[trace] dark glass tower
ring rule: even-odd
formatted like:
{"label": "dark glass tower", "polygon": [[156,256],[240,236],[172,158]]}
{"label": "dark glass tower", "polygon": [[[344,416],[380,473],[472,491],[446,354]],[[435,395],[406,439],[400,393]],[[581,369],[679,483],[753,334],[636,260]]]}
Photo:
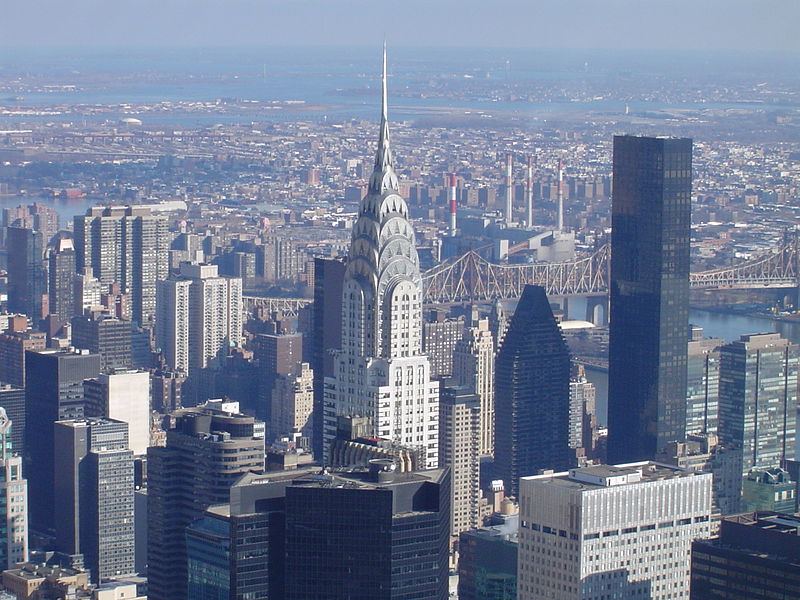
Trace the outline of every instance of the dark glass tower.
{"label": "dark glass tower", "polygon": [[617,464],[653,458],[668,442],[684,439],[686,415],[687,351],[692,161],[692,140],[680,139],[616,136],[614,140],[613,173],[611,284],[610,289],[610,344],[608,418],[609,431],[608,464]]}
{"label": "dark glass tower", "polygon": [[520,477],[534,475],[541,469],[565,470],[574,465],[569,446],[570,378],[570,355],[562,333],[554,317],[543,287],[527,285],[511,320],[496,359],[495,376],[495,464],[497,477],[504,480],[506,493],[517,497]]}
{"label": "dark glass tower", "polygon": [[44,245],[42,233],[34,230],[16,227],[9,227],[7,234],[8,269],[8,311],[27,314],[35,327],[43,316],[43,298],[47,291],[47,278],[43,260]]}

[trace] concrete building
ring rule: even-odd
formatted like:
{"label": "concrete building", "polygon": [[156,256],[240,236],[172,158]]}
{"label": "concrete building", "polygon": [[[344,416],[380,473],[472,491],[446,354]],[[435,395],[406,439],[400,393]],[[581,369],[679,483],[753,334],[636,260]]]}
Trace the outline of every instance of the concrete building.
{"label": "concrete building", "polygon": [[85,563],[95,584],[114,578],[135,573],[134,538],[134,476],[133,455],[128,446],[128,427],[124,422],[102,419],[77,419],[56,421],[54,428],[55,465],[54,494],[59,500],[55,505],[55,524],[57,549],[67,555],[83,554]]}
{"label": "concrete building", "polygon": [[554,599],[647,598],[658,600],[689,598],[690,547],[694,540],[711,537],[711,474],[699,474],[649,461],[616,466],[597,466],[578,468],[566,472],[522,478],[520,485],[520,511],[518,585],[518,600]]}
{"label": "concrete building", "polygon": [[422,325],[422,351],[428,358],[431,365],[431,378],[452,377],[454,365],[454,353],[457,343],[464,337],[464,321],[463,317],[454,318],[448,317],[445,311],[439,310],[427,311],[427,316]]}
{"label": "concrete building", "polygon": [[596,409],[596,389],[593,383],[589,382],[585,374],[585,369],[581,364],[572,369],[572,374],[570,378],[569,445],[571,449],[575,450],[577,459],[579,460],[595,458],[599,435],[598,431]]}
{"label": "concrete building", "polygon": [[158,282],[158,318],[156,322],[156,344],[170,367],[193,376],[198,370],[213,366],[220,366],[231,345],[240,345],[243,323],[241,279],[219,277],[216,265],[182,263],[180,277]]}
{"label": "concrete building", "polygon": [[153,215],[148,207],[91,207],[85,215],[74,216],[74,234],[78,273],[90,267],[93,274],[105,287],[116,282],[122,286],[122,292],[131,296],[133,321],[145,327],[152,327],[156,311],[156,282],[167,278],[169,271],[169,249],[171,240],[166,217],[159,215]]}
{"label": "concrete building", "polygon": [[289,435],[300,434],[297,443],[302,447],[310,450],[312,433],[313,389],[313,372],[308,363],[296,363],[293,373],[285,375],[279,375],[274,382],[272,393],[271,407],[272,411],[270,425],[274,437]]}
{"label": "concrete building", "polygon": [[495,408],[495,472],[498,479],[503,479],[507,495],[517,496],[520,477],[535,474],[542,469],[562,470],[575,465],[575,454],[569,447],[570,402],[570,355],[563,335],[554,317],[544,289],[538,286],[527,285],[525,289],[504,338],[496,359]]}
{"label": "concrete building", "polygon": [[26,562],[28,558],[29,525],[28,520],[28,495],[27,480],[23,477],[22,457],[14,452],[12,437],[13,422],[9,419],[4,409],[0,406],[0,524],[0,565],[4,569],[11,569],[19,562]]}
{"label": "concrete building", "polygon": [[150,443],[150,373],[146,371],[115,371],[108,373],[100,373],[97,378],[84,380],[84,390],[87,416],[105,417],[127,423],[128,427],[128,446],[135,456],[145,456]]}
{"label": "concrete building", "polygon": [[797,576],[800,569],[800,517],[772,512],[756,512],[727,517],[722,520],[719,537],[711,540],[697,540],[692,545],[691,600],[705,600],[709,598],[745,598],[755,600],[792,600],[800,597],[800,581]]}
{"label": "concrete building", "polygon": [[63,594],[68,590],[88,592],[90,585],[88,572],[79,570],[28,562],[23,564],[16,568],[3,571],[2,579],[3,587],[10,592],[19,600],[38,600],[44,598],[57,598],[59,593]]}
{"label": "concrete building", "polygon": [[0,335],[0,381],[22,388],[25,388],[25,361],[26,351],[36,351],[45,349],[47,341],[45,333],[34,331],[28,328],[28,320],[23,316],[17,316],[10,320],[8,329]]}
{"label": "concrete building", "polygon": [[493,455],[494,448],[495,390],[494,391],[495,372],[494,340],[489,328],[489,320],[473,318],[470,327],[466,328],[462,339],[457,342],[453,355],[453,377],[458,384],[472,388],[479,397],[480,405],[480,451],[482,455]]}
{"label": "concrete building", "polygon": [[692,156],[691,139],[615,136],[613,158],[612,245],[610,293],[609,386],[608,399],[608,461],[618,463],[652,459],[670,442],[684,439],[686,422],[687,333],[688,329]]}
{"label": "concrete building", "polygon": [[289,376],[295,373],[298,365],[302,362],[303,348],[303,335],[299,333],[285,333],[281,334],[257,334],[253,341],[254,350],[253,357],[258,364],[259,382],[258,402],[251,407],[259,418],[266,420],[270,419],[272,415],[272,395],[277,379],[282,376]]}
{"label": "concrete building", "polygon": [[264,448],[263,429],[257,438],[255,418],[226,411],[224,406],[217,402],[218,406],[201,406],[174,412],[175,424],[166,434],[166,447],[152,447],[148,449],[148,597],[152,600],[181,600],[187,598],[188,569],[187,565],[186,528],[192,521],[199,519],[210,506],[228,502],[231,487],[242,474],[264,472]]}
{"label": "concrete building", "polygon": [[101,307],[101,296],[108,288],[97,279],[92,273],[91,267],[87,267],[77,273],[74,280],[74,297],[75,305],[73,311],[73,315],[83,315],[86,310],[94,310]]}
{"label": "concrete building", "polygon": [[335,356],[334,376],[325,380],[325,404],[323,412],[326,456],[335,437],[338,415],[357,415],[369,417],[373,436],[389,439],[400,445],[424,450],[426,468],[435,468],[438,461],[438,383],[432,380],[429,359],[422,351],[422,284],[414,230],[409,220],[409,211],[400,191],[389,142],[385,64],[384,56],[383,99],[378,147],[368,193],[361,203],[358,219],[353,227],[351,243],[342,291],[342,347]]}
{"label": "concrete building", "polygon": [[791,514],[797,512],[796,482],[792,481],[788,472],[780,468],[771,469],[753,469],[744,480],[742,486],[742,493],[741,508],[746,512],[768,511]]}
{"label": "concrete building", "polygon": [[451,535],[455,540],[461,532],[477,528],[480,524],[479,506],[480,500],[480,442],[481,438],[480,399],[469,386],[450,386],[443,382],[440,388],[439,408],[440,412],[439,427],[439,466],[450,468],[451,486]]}
{"label": "concrete building", "polygon": [[75,348],[84,349],[101,356],[101,366],[103,370],[128,369],[132,368],[132,330],[130,321],[114,317],[106,311],[95,310],[72,318],[72,344]]}

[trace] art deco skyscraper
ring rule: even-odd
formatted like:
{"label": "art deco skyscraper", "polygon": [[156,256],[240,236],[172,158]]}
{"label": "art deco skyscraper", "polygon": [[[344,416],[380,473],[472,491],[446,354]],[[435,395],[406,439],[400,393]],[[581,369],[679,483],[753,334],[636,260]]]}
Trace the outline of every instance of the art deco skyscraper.
{"label": "art deco skyscraper", "polygon": [[414,231],[410,222],[407,204],[400,195],[390,147],[387,113],[386,56],[384,50],[381,122],[377,153],[367,195],[362,200],[357,221],[354,226],[342,293],[342,347],[335,359],[334,376],[326,379],[326,395],[324,408],[326,457],[335,434],[338,415],[358,415],[368,417],[372,423],[372,434],[420,450],[426,467],[435,467],[438,460],[438,383],[430,381],[430,363],[421,350],[422,316],[422,287]]}
{"label": "art deco skyscraper", "polygon": [[495,466],[498,479],[503,479],[507,493],[517,496],[520,477],[535,475],[541,469],[564,470],[574,465],[574,453],[570,448],[570,357],[566,342],[553,314],[544,289],[539,286],[527,285],[509,325],[496,359],[495,408]]}
{"label": "art deco skyscraper", "polygon": [[689,299],[689,269],[692,162],[692,140],[682,139],[616,136],[614,140],[612,222],[608,423],[609,427],[608,460],[611,464],[651,459],[671,441],[683,441],[686,419],[688,307]]}

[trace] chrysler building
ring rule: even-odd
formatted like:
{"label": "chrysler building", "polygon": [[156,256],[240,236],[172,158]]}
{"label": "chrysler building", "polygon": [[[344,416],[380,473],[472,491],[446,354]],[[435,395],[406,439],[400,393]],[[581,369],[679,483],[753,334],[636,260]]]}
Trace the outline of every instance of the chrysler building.
{"label": "chrysler building", "polygon": [[337,416],[367,416],[371,421],[373,435],[418,450],[422,467],[435,468],[438,462],[438,382],[430,380],[430,364],[421,349],[422,317],[422,286],[414,231],[409,219],[407,204],[400,195],[390,147],[388,121],[386,50],[384,46],[383,61],[381,123],[376,157],[367,195],[362,199],[352,236],[342,291],[342,347],[335,356],[334,376],[325,379],[325,458],[327,462],[330,445],[336,433]]}

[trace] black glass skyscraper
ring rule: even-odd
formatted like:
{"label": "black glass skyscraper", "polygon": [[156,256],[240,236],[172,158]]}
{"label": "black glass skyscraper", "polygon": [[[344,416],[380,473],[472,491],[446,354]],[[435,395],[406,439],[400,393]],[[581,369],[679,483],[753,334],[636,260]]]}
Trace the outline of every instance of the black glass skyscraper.
{"label": "black glass skyscraper", "polygon": [[616,136],[614,140],[613,175],[608,424],[609,428],[608,463],[615,464],[653,458],[668,442],[683,439],[685,430],[686,402],[692,155],[692,140],[685,139]]}
{"label": "black glass skyscraper", "polygon": [[497,477],[504,480],[506,493],[517,497],[519,478],[536,474],[541,469],[565,470],[574,465],[569,445],[570,380],[570,356],[564,337],[554,317],[543,287],[527,285],[502,342],[496,359],[495,376],[495,464]]}

